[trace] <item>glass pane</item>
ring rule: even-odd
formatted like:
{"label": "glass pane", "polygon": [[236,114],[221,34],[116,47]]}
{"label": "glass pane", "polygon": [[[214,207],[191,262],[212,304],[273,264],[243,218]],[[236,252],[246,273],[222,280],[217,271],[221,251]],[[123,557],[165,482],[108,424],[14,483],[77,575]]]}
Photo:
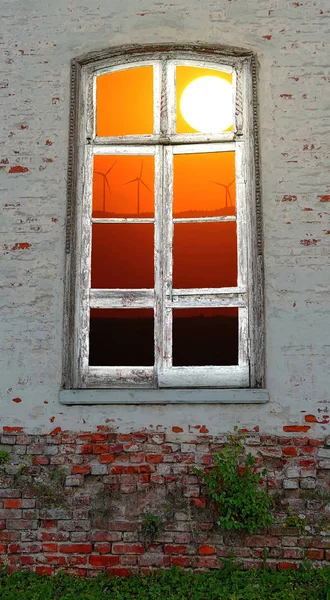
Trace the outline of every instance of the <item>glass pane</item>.
{"label": "glass pane", "polygon": [[196,67],[178,66],[176,70],[176,120],[177,124],[176,129],[177,133],[194,133],[198,132],[207,133],[218,133],[232,130],[233,126],[232,81],[232,75],[222,71],[214,69],[208,69]]}
{"label": "glass pane", "polygon": [[173,309],[173,366],[234,365],[238,365],[238,308],[212,308],[208,309]]}
{"label": "glass pane", "polygon": [[154,259],[153,255],[154,233],[154,224],[92,224],[92,254],[91,277],[91,287],[107,289],[122,288],[154,288]]}
{"label": "glass pane", "polygon": [[107,155],[95,155],[94,160],[93,185],[93,210],[92,217],[97,218],[153,218],[154,214],[154,156],[129,156]]}
{"label": "glass pane", "polygon": [[173,266],[173,288],[181,288],[232,287],[237,285],[237,253],[236,222],[222,222],[220,223],[179,223],[174,225]]}
{"label": "glass pane", "polygon": [[154,362],[154,328],[153,309],[92,309],[90,313],[90,341],[89,364],[95,366],[152,366]]}
{"label": "glass pane", "polygon": [[120,70],[96,77],[96,136],[120,136],[134,134],[153,134],[153,66],[148,66]]}
{"label": "glass pane", "polygon": [[195,217],[209,217],[227,215],[235,215],[235,152],[219,152],[198,154],[174,155],[174,187],[173,210],[174,218]]}

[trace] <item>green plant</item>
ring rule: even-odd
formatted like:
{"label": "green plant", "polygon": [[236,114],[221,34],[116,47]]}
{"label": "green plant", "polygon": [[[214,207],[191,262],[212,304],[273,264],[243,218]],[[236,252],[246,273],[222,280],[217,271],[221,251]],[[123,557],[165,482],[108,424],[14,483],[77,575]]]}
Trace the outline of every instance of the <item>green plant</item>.
{"label": "green plant", "polygon": [[147,511],[144,515],[141,525],[142,532],[146,540],[151,540],[157,538],[160,534],[164,526],[164,522],[161,516],[157,514]]}
{"label": "green plant", "polygon": [[287,516],[283,524],[284,526],[291,527],[295,527],[301,530],[305,528],[306,524],[306,519],[305,515],[301,514],[296,514],[292,513]]}
{"label": "green plant", "polygon": [[[67,475],[66,470],[62,467],[56,467],[51,471],[48,469],[43,470],[39,476],[34,478],[32,483],[27,482],[26,484],[22,480],[22,486],[26,485],[31,488],[37,498],[38,506],[46,508],[49,507],[58,507],[67,508],[67,496],[69,492],[64,488],[65,480]],[[25,473],[25,466],[21,474],[21,475]]]}
{"label": "green plant", "polygon": [[41,576],[31,572],[17,571],[10,575],[0,571],[0,600],[161,600],[165,598],[169,600],[330,600],[330,569],[309,568],[283,572],[256,570],[241,571],[234,568],[230,561],[224,569],[216,569],[211,572],[192,573],[171,569],[163,569],[149,574],[122,578],[113,576],[107,577],[102,576],[82,578],[60,573],[53,577]]}
{"label": "green plant", "polygon": [[[209,496],[215,505],[218,512],[218,523],[223,530],[246,530],[249,534],[259,531],[261,527],[267,527],[273,523],[274,519],[271,511],[272,501],[265,488],[260,486],[260,474],[256,469],[256,458],[249,453],[247,455],[243,441],[244,436],[238,433],[235,427],[235,433],[229,435],[227,443],[221,452],[214,453],[215,466],[205,472],[195,468],[194,472],[200,476],[206,487]],[[263,470],[261,474],[265,476],[267,472]]]}
{"label": "green plant", "polygon": [[6,464],[9,460],[9,453],[5,451],[0,451],[0,465],[2,465]]}

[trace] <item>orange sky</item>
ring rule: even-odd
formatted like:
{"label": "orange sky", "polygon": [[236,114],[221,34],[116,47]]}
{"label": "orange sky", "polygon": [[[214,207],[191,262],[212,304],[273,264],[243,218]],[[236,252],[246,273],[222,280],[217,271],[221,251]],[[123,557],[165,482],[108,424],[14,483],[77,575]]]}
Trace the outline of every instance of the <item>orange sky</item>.
{"label": "orange sky", "polygon": [[[174,228],[173,261],[173,287],[213,287],[236,286],[237,280],[236,223],[216,223],[176,224]],[[92,238],[92,288],[152,288],[154,284],[154,250],[153,246],[154,228],[153,224],[94,224]],[[213,152],[204,154],[174,155],[173,217],[235,215],[235,152]],[[94,159],[93,194],[93,217],[154,217],[154,156],[134,156],[96,155]],[[152,132],[153,110],[152,98],[153,90],[153,66],[124,70],[97,77],[97,135],[118,135]],[[176,77],[178,102],[186,85],[198,76],[214,74],[218,71],[188,67],[178,67]],[[182,118],[178,117],[178,131],[190,132]],[[231,81],[231,75],[221,73],[227,80]]]}
{"label": "orange sky", "polygon": [[[153,134],[153,66],[144,66],[121,70],[98,76],[96,80],[96,131],[98,136],[116,136],[138,134]],[[176,116],[178,133],[192,133],[197,132],[185,120],[180,111],[180,102],[182,94],[187,85],[197,78],[207,76],[218,76],[232,84],[232,75],[219,70],[195,67],[179,66],[176,69]]]}

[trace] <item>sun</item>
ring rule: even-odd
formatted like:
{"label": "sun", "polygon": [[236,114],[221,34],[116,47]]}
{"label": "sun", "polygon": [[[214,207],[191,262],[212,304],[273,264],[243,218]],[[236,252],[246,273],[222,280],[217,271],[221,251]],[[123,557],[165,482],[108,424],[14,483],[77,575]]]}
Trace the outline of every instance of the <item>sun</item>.
{"label": "sun", "polygon": [[182,94],[180,104],[180,109],[183,117],[190,126],[197,131],[204,133],[219,133],[228,129],[233,123],[232,88],[231,84],[226,80],[216,76],[204,76],[196,79],[186,86]]}

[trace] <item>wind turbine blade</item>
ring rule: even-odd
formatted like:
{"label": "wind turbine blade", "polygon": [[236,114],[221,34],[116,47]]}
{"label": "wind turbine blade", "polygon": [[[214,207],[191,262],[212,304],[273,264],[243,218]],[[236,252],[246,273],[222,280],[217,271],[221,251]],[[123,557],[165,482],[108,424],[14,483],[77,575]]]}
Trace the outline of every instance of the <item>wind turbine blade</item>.
{"label": "wind turbine blade", "polygon": [[135,182],[139,180],[140,179],[136,178],[134,179],[124,183],[124,185],[125,185]]}
{"label": "wind turbine blade", "polygon": [[219,186],[224,187],[225,187],[225,185],[221,183],[214,181],[210,180],[212,181],[209,182]]}
{"label": "wind turbine blade", "polygon": [[105,175],[107,176],[112,170],[114,167],[117,161],[118,160],[116,160],[109,169],[106,173]]}
{"label": "wind turbine blade", "polygon": [[151,193],[153,192],[151,190],[141,179],[139,180],[142,185]]}

